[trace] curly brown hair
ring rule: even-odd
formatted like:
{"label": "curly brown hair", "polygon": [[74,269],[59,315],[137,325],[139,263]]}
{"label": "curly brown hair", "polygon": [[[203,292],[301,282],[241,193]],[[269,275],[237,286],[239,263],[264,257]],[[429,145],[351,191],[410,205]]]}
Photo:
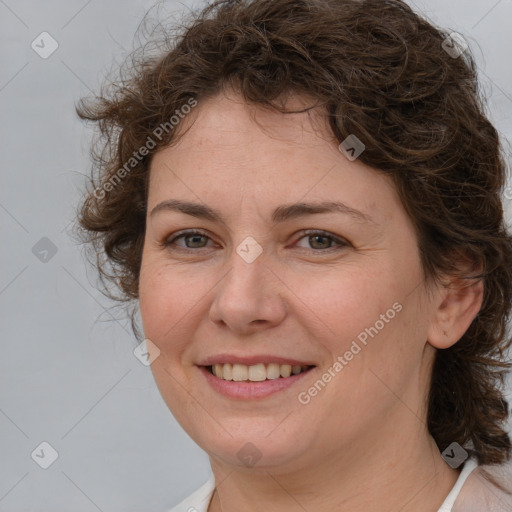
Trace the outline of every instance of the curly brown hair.
{"label": "curly brown hair", "polygon": [[144,236],[149,168],[152,156],[182,135],[168,121],[187,105],[217,94],[227,85],[235,87],[246,101],[287,113],[280,101],[285,93],[299,94],[314,101],[312,108],[321,107],[338,142],[354,133],[367,146],[359,160],[393,179],[407,213],[415,225],[425,278],[437,282],[443,274],[484,281],[484,294],[482,308],[463,337],[450,348],[437,351],[429,394],[428,427],[441,452],[455,440],[482,464],[499,464],[511,456],[511,442],[505,428],[509,408],[502,388],[507,368],[506,353],[512,342],[507,332],[512,296],[512,240],[505,227],[501,197],[506,178],[506,165],[498,132],[486,117],[474,59],[468,48],[457,57],[445,50],[450,33],[436,27],[399,0],[219,0],[196,12],[175,36],[168,35],[155,53],[133,54],[126,73],[117,81],[109,81],[101,94],[92,99],[82,99],[76,110],[82,119],[97,122],[99,137],[92,149],[94,164],[89,189],[78,214],[81,239],[91,243],[103,284],[114,282],[121,294],[106,293],[119,300],[132,301],[138,298],[138,285]]}

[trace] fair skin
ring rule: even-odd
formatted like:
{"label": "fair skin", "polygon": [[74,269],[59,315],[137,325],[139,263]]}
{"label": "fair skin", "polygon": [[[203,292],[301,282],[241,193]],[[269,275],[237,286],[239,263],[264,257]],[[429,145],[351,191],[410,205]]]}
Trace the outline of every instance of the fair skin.
{"label": "fair skin", "polygon": [[[445,287],[424,282],[415,231],[389,178],[358,161],[349,161],[340,151],[324,120],[317,111],[285,115],[246,104],[233,90],[203,101],[181,122],[188,130],[178,143],[157,152],[151,164],[147,223],[140,278],[140,306],[145,336],[161,350],[151,367],[162,397],[182,427],[209,455],[217,486],[208,512],[257,512],[337,510],[359,512],[378,509],[382,512],[434,512],[440,506],[459,475],[444,462],[426,427],[426,400],[435,350],[457,342],[481,307],[482,284],[463,286],[454,279]],[[217,356],[289,358],[315,366],[285,388],[266,397],[226,396],[210,385],[202,365],[207,358]],[[361,349],[306,405],[297,397],[312,387],[365,329],[377,325],[378,332]],[[311,213],[272,223],[272,213],[277,206],[338,200],[353,210]],[[158,205],[172,199],[200,203],[220,212],[222,221],[193,216]],[[263,251],[252,263],[241,257],[236,248],[249,236],[256,240]],[[249,442],[256,448],[257,462],[249,466],[237,453]],[[392,318],[376,323],[395,304],[402,307]],[[172,240],[178,231],[197,229],[202,233]],[[305,105],[303,98],[291,97],[289,106]],[[326,233],[304,234],[309,229]]]}

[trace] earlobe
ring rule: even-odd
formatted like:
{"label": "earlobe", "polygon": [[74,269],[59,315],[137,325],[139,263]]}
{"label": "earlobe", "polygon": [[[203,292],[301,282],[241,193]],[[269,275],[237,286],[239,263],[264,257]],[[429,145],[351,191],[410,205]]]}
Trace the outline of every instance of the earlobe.
{"label": "earlobe", "polygon": [[454,278],[450,282],[444,289],[440,297],[438,305],[431,322],[428,333],[428,342],[437,349],[445,349],[455,344],[465,333],[480,310],[482,305],[483,295],[483,279],[473,280]]}

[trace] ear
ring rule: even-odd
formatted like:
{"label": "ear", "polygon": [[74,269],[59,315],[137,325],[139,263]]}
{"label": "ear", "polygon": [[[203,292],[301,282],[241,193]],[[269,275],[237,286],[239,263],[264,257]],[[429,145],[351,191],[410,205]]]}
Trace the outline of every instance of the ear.
{"label": "ear", "polygon": [[482,279],[477,279],[473,280],[456,278],[450,278],[449,282],[440,290],[435,308],[434,315],[429,326],[427,341],[434,347],[440,349],[445,349],[455,344],[465,333],[480,310],[482,305],[483,295],[483,283]]}

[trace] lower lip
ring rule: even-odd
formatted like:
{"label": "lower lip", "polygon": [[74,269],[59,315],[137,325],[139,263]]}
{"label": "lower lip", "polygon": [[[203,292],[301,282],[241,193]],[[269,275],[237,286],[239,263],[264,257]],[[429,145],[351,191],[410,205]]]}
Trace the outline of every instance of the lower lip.
{"label": "lower lip", "polygon": [[299,381],[305,376],[311,372],[314,368],[289,377],[273,379],[257,382],[250,382],[228,381],[215,376],[205,367],[198,367],[212,388],[219,393],[230,398],[246,399],[244,400],[253,399],[264,398],[289,388]]}

